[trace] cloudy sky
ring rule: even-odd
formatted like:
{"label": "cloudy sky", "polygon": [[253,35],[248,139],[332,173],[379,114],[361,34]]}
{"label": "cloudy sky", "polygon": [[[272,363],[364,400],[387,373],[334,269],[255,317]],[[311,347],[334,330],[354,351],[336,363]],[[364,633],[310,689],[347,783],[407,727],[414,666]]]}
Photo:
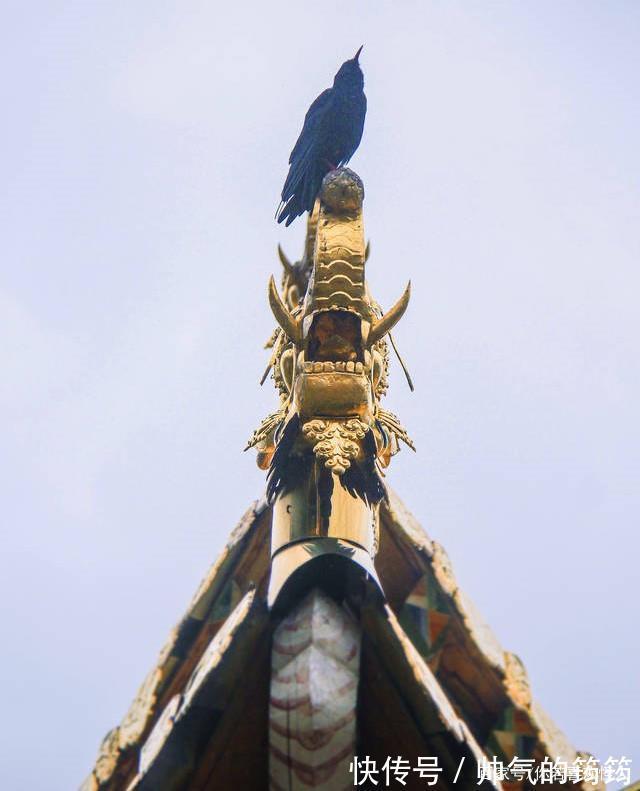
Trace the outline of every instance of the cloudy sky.
{"label": "cloudy sky", "polygon": [[0,785],[13,791],[67,791],[90,770],[102,735],[119,721],[171,628],[247,505],[262,493],[265,481],[243,443],[277,399],[271,385],[257,386],[267,358],[261,344],[273,328],[264,292],[279,240],[293,258],[302,249],[303,222],[286,229],[272,221],[289,153],[310,103],[361,44],[369,109],[362,146],[351,163],[366,187],[365,222],[373,250],[367,273],[376,298],[387,306],[412,278],[413,303],[395,335],[417,384],[411,395],[396,365],[387,405],[402,418],[418,446],[417,456],[404,451],[394,462],[389,480],[429,532],[449,550],[458,578],[506,647],[524,659],[537,697],[577,747],[605,757],[631,756],[640,777],[638,651],[639,403],[640,117],[640,4],[633,2],[383,2],[265,3],[161,2],[9,2],[3,12],[0,82],[3,96],[0,288],[0,473],[4,706],[0,752]]}

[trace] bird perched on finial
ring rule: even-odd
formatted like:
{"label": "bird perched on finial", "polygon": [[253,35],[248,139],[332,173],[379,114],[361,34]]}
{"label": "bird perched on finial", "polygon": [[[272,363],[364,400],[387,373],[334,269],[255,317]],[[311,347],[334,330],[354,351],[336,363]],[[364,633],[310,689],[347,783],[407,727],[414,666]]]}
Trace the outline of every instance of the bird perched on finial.
{"label": "bird perched on finial", "polygon": [[285,220],[287,226],[305,211],[311,212],[325,175],[329,172],[347,163],[359,145],[362,136],[367,103],[363,89],[364,83],[363,74],[358,61],[362,45],[353,58],[344,62],[335,76],[333,87],[322,92],[311,105],[305,117],[302,130],[289,158],[290,169],[281,194],[281,202],[276,213],[276,218],[279,223]]}

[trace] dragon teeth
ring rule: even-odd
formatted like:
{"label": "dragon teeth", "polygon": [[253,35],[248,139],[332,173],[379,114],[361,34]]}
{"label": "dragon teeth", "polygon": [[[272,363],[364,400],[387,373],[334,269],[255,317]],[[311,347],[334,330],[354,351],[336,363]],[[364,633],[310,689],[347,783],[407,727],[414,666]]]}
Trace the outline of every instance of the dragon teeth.
{"label": "dragon teeth", "polygon": [[306,373],[320,373],[343,372],[362,374],[367,370],[367,366],[361,362],[347,361],[326,361],[322,362],[318,361],[304,361],[302,364],[302,370]]}

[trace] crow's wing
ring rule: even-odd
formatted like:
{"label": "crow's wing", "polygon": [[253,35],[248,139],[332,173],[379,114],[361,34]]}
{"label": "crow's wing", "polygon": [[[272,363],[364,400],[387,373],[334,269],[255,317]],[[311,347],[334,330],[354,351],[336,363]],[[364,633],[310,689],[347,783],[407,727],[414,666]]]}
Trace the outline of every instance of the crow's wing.
{"label": "crow's wing", "polygon": [[310,167],[314,164],[319,134],[323,125],[323,120],[332,104],[333,89],[325,89],[312,104],[306,114],[301,132],[289,158],[290,169],[282,191],[282,201],[286,202],[295,192],[297,187],[304,178]]}
{"label": "crow's wing", "polygon": [[360,143],[362,138],[367,107],[367,102],[366,97],[363,92],[353,104],[351,113],[352,127],[352,133],[351,138],[343,156],[336,164],[337,168],[347,164],[357,149]]}
{"label": "crow's wing", "polygon": [[317,133],[319,127],[326,111],[330,105],[333,94],[333,89],[329,88],[322,92],[314,101],[309,108],[305,116],[302,129],[298,139],[290,155],[289,164],[293,162],[295,158],[299,156],[304,146],[305,140]]}

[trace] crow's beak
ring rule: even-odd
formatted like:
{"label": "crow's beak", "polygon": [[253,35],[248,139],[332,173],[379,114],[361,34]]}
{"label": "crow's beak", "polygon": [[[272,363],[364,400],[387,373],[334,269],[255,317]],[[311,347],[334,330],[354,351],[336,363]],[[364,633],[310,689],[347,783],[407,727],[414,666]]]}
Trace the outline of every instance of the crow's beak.
{"label": "crow's beak", "polygon": [[358,63],[359,56],[362,50],[364,45],[361,45],[361,46],[356,53],[354,57],[355,62]]}

